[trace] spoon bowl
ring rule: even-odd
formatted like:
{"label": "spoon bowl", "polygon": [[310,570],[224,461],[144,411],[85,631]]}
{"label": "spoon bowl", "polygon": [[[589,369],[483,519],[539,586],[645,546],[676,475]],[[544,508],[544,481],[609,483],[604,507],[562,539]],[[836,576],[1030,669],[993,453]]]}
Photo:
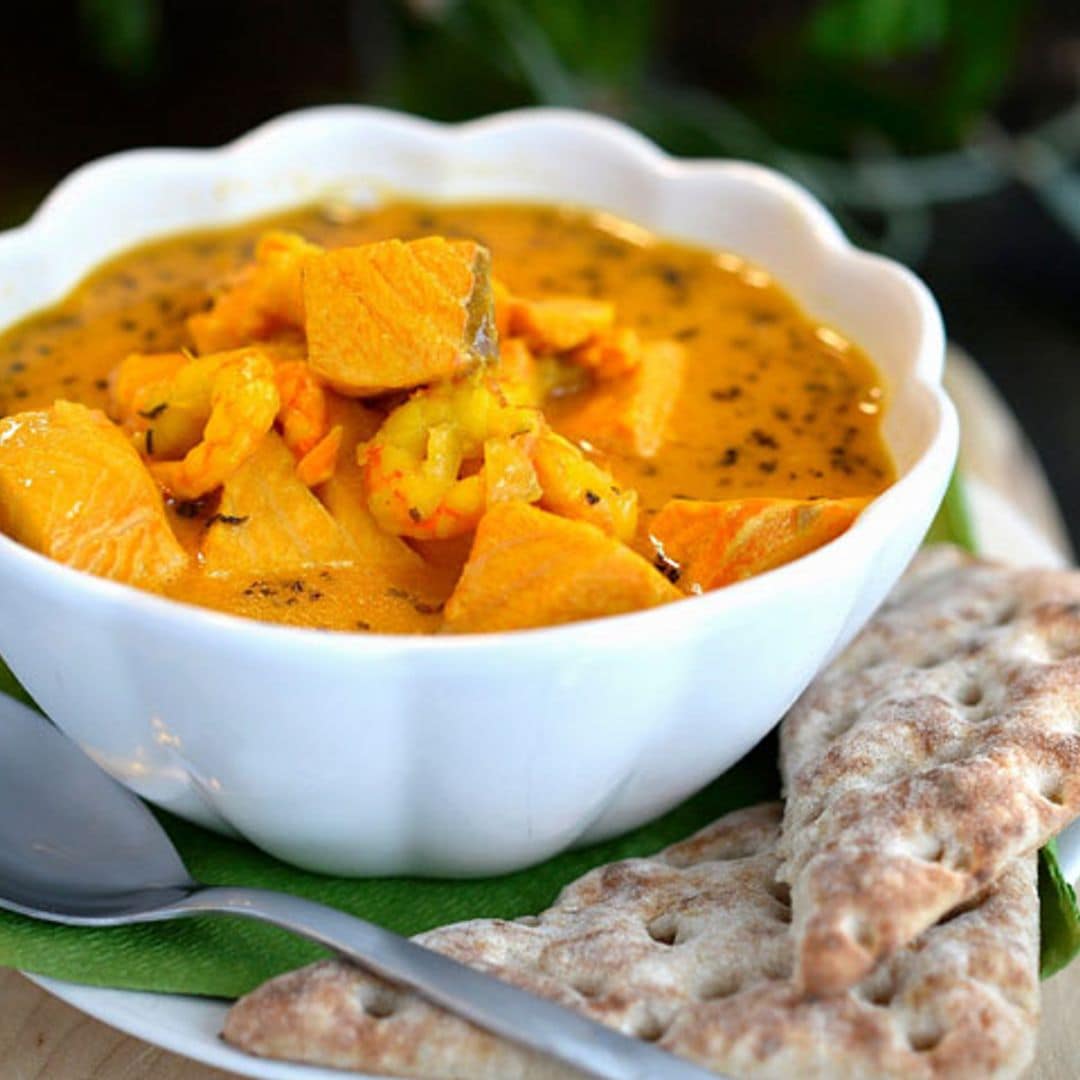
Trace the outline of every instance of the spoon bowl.
{"label": "spoon bowl", "polygon": [[197,887],[156,818],[140,800],[96,767],[79,748],[43,718],[8,698],[0,698],[0,887],[3,906],[29,913],[51,913],[66,920],[97,920],[104,916],[137,914],[184,898]]}

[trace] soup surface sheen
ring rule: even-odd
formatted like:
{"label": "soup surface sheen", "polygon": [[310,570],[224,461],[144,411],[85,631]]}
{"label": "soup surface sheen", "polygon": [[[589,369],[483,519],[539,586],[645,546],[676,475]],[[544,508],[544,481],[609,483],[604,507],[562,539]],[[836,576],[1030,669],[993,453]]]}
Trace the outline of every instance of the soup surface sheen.
{"label": "soup surface sheen", "polygon": [[[131,352],[164,352],[190,345],[185,319],[206,307],[214,290],[252,256],[254,239],[269,228],[293,230],[327,247],[436,235],[473,238],[491,249],[495,275],[520,296],[580,295],[614,301],[619,325],[635,328],[644,340],[673,339],[686,349],[686,374],[663,447],[651,460],[608,452],[600,459],[620,484],[639,492],[641,513],[634,548],[652,560],[649,521],[671,499],[723,500],[751,496],[806,498],[872,496],[891,484],[895,474],[879,430],[884,388],[868,356],[839,333],[810,319],[767,273],[735,256],[672,243],[606,214],[544,207],[478,204],[436,206],[396,203],[346,216],[311,208],[233,228],[164,239],[122,255],[95,271],[62,303],[15,326],[0,338],[0,417],[67,399],[108,410],[108,374]],[[201,572],[197,561],[165,590],[173,598],[260,619],[325,629],[427,633],[439,627],[441,611],[468,551],[468,536],[452,540],[417,542],[426,563],[409,579],[391,583],[362,567],[324,568],[281,580],[212,578]],[[169,508],[170,521],[187,550],[196,553],[208,520]],[[543,410],[555,429],[575,403],[573,395],[550,399]]]}

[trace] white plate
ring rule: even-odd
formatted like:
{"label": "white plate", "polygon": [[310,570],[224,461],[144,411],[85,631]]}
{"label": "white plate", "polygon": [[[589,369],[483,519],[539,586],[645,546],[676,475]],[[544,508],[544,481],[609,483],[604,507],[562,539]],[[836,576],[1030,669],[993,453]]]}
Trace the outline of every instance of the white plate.
{"label": "white plate", "polygon": [[[219,1039],[228,1005],[224,1002],[182,996],[97,989],[29,975],[34,982],[72,1006],[123,1032],[203,1063],[246,1076],[278,1080],[342,1080],[341,1071],[264,1061],[235,1051]],[[1035,565],[1061,566],[1065,561],[1061,553],[1022,517],[994,490],[973,480],[968,485],[972,515],[980,549],[990,556]],[[1063,868],[1070,881],[1080,880],[1080,821],[1062,834],[1059,843]],[[363,1080],[364,1074],[351,1074]]]}

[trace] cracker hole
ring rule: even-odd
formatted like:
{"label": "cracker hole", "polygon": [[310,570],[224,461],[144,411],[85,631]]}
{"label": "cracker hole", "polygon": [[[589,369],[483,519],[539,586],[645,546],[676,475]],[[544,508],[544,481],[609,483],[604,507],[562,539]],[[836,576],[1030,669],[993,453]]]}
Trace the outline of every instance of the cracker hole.
{"label": "cracker hole", "polygon": [[945,843],[939,837],[928,835],[919,839],[913,846],[913,853],[919,858],[927,862],[938,863],[943,861],[945,853]]}
{"label": "cracker hole", "polygon": [[889,981],[883,981],[879,984],[867,988],[863,995],[864,999],[868,1004],[880,1008],[888,1008],[892,1003],[895,996],[895,989]]}
{"label": "cracker hole", "polygon": [[397,999],[395,994],[391,991],[378,988],[373,988],[363,994],[361,1004],[366,1015],[373,1019],[384,1019],[393,1015],[397,1007]]}
{"label": "cracker hole", "polygon": [[873,1007],[886,1008],[892,1004],[896,997],[898,989],[895,977],[888,968],[877,967],[859,986],[855,992],[857,997],[865,1003]]}
{"label": "cracker hole", "polygon": [[1018,615],[1021,607],[1017,601],[1009,601],[1000,608],[995,614],[992,621],[993,626],[1001,627],[1012,623]]}
{"label": "cracker hole", "polygon": [[766,886],[767,892],[780,907],[774,911],[774,916],[778,922],[787,925],[792,922],[791,899],[791,889],[787,883],[778,881],[770,881]]}
{"label": "cracker hole", "polygon": [[777,880],[771,880],[766,886],[768,894],[775,900],[788,908],[791,904],[791,890],[790,885],[785,882]]}
{"label": "cracker hole", "polygon": [[961,687],[957,695],[957,699],[960,704],[970,708],[979,705],[984,699],[984,692],[982,687],[977,682],[971,681]]}
{"label": "cracker hole", "polygon": [[599,998],[604,992],[604,981],[601,976],[594,974],[583,974],[571,980],[571,987],[581,996],[588,999]]}
{"label": "cracker hole", "polygon": [[698,986],[696,992],[697,999],[701,1001],[710,1001],[721,1000],[732,996],[738,992],[741,986],[740,980],[732,973],[724,973],[705,978]]}
{"label": "cracker hole", "polygon": [[960,873],[965,873],[972,872],[974,862],[972,854],[970,850],[966,848],[961,848],[954,853],[950,861],[950,868]]}
{"label": "cracker hole", "polygon": [[728,847],[716,853],[713,857],[713,861],[736,861],[757,856],[761,851],[760,843],[756,843],[748,839],[739,843],[732,842]]}
{"label": "cracker hole", "polygon": [[667,946],[675,946],[678,933],[678,929],[676,921],[673,916],[666,914],[654,919],[646,925],[646,930],[650,938],[656,943]]}
{"label": "cracker hole", "polygon": [[915,665],[918,669],[926,670],[935,668],[940,666],[947,662],[950,658],[950,654],[943,652],[937,651],[928,654],[921,658]]}
{"label": "cracker hole", "polygon": [[661,1039],[667,1029],[668,1025],[655,1016],[649,1015],[642,1019],[636,1026],[634,1033],[637,1038],[646,1042],[656,1042]]}
{"label": "cracker hole", "polygon": [[829,738],[834,739],[838,739],[849,733],[855,726],[860,716],[860,710],[856,708],[849,710],[838,717],[833,724],[829,733]]}
{"label": "cracker hole", "polygon": [[864,659],[862,664],[863,670],[869,670],[877,668],[885,664],[890,658],[889,653],[879,646],[873,649],[868,651],[868,655]]}
{"label": "cracker hole", "polygon": [[1047,801],[1056,806],[1061,807],[1066,804],[1064,785],[1060,777],[1049,775],[1043,777],[1040,783],[1040,795]]}
{"label": "cracker hole", "polygon": [[939,1045],[944,1035],[942,1029],[935,1029],[917,1030],[909,1033],[909,1043],[913,1051],[920,1053],[925,1053],[931,1051]]}
{"label": "cracker hole", "polygon": [[877,933],[871,922],[861,919],[855,919],[852,924],[850,930],[851,936],[859,947],[869,952],[875,951],[877,943]]}

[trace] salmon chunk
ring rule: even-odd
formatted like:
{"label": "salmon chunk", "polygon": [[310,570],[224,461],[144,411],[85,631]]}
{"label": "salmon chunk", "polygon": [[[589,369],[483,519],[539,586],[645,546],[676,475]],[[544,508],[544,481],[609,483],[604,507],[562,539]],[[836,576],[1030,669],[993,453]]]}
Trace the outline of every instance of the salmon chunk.
{"label": "salmon chunk", "polygon": [[555,297],[537,300],[529,300],[507,295],[502,298],[505,314],[501,317],[510,335],[522,337],[531,350],[537,353],[563,353],[583,346],[614,327],[615,307],[611,302],[578,297]]}
{"label": "salmon chunk", "polygon": [[309,356],[312,369],[335,389],[352,396],[369,396],[396,389],[406,389],[464,373],[479,361],[494,356],[497,341],[490,273],[490,256],[487,249],[470,241],[449,241],[437,236],[406,243],[396,239],[328,252],[305,262],[303,288]]}
{"label": "salmon chunk", "polygon": [[74,568],[148,589],[157,589],[184,569],[188,559],[169,527],[160,491],[130,441],[102,413],[71,402],[57,401],[49,410],[21,413],[0,421],[0,529],[23,544]]}
{"label": "salmon chunk", "polygon": [[637,363],[627,374],[598,382],[579,407],[570,409],[559,425],[565,434],[576,440],[585,440],[605,449],[646,458],[653,458],[663,446],[670,420],[682,389],[685,373],[685,351],[677,342],[658,341],[637,345]]}
{"label": "salmon chunk", "polygon": [[729,584],[782,565],[810,552],[845,532],[868,502],[865,498],[801,500],[778,498],[751,498],[713,502],[675,499],[667,503],[651,523],[650,532],[664,554],[680,571],[680,584],[687,590],[708,590]]}
{"label": "salmon chunk", "polygon": [[208,524],[202,544],[203,569],[211,576],[238,574],[269,575],[294,572],[315,566],[346,565],[355,560],[355,549],[344,531],[296,474],[296,460],[279,435],[272,432],[265,435],[254,453],[223,482],[218,510]]}
{"label": "salmon chunk", "polygon": [[652,607],[681,598],[681,593],[644,559],[591,524],[566,519],[517,501],[493,506],[481,520],[468,561],[445,610],[445,629],[454,632],[480,632],[541,627]]}

